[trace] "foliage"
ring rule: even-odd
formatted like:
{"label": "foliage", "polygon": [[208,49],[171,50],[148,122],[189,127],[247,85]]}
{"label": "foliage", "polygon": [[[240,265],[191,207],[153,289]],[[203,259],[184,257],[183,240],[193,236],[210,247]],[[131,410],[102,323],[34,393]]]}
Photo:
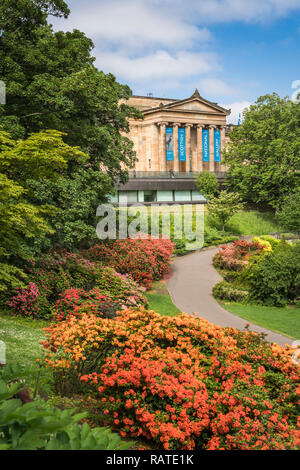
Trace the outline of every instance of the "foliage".
{"label": "foliage", "polygon": [[30,397],[28,402],[24,404],[20,398],[17,398],[18,394],[21,395],[22,385],[14,380],[12,383],[3,380],[3,374],[0,373],[0,450],[116,450],[127,449],[132,446],[132,443],[123,443],[118,435],[111,433],[108,429],[102,428],[91,429],[85,422],[82,425],[76,424],[87,415],[84,413],[76,414],[72,411],[48,407],[47,403],[41,400],[37,401],[31,401]]}
{"label": "foliage", "polygon": [[244,290],[240,289],[236,287],[230,283],[223,280],[214,285],[213,290],[213,294],[215,298],[222,300],[232,301],[237,302],[241,302],[247,299],[248,295],[248,292]]}
{"label": "foliage", "polygon": [[233,244],[229,245],[224,245],[220,246],[218,253],[217,252],[213,259],[213,264],[216,268],[235,271],[240,271],[244,269],[248,264],[248,260],[250,259],[250,255],[257,255],[263,251],[263,246],[253,239],[253,241],[249,242],[246,240],[236,240]]}
{"label": "foliage", "polygon": [[229,168],[232,187],[246,200],[259,204],[267,204],[276,208],[283,198],[299,188],[300,162],[300,104],[294,103],[287,98],[282,99],[274,92],[272,95],[261,96],[249,109],[244,112],[244,118],[242,124],[234,129],[230,134],[230,140],[225,157],[225,161]]}
{"label": "foliage", "polygon": [[146,239],[140,238],[131,239],[129,238],[106,242],[96,245],[83,252],[84,256],[92,260],[100,261],[111,266],[121,273],[129,273],[135,281],[144,286],[150,289],[153,280],[159,280],[168,272],[170,259],[173,249],[173,243],[167,239],[151,239],[150,237]]}
{"label": "foliage", "polygon": [[32,240],[37,238],[42,239],[53,231],[50,225],[45,220],[45,215],[53,215],[55,208],[46,203],[42,205],[33,205],[31,202],[28,179],[33,177],[37,180],[54,180],[64,169],[70,160],[76,161],[88,157],[75,147],[71,147],[63,142],[61,133],[56,131],[48,131],[31,135],[25,140],[14,142],[9,134],[0,130],[0,260],[2,267],[0,278],[0,292],[19,286],[23,287],[21,280],[26,278],[20,262],[30,259],[35,253]]}
{"label": "foliage", "polygon": [[264,252],[269,252],[273,250],[272,245],[270,241],[265,239],[266,238],[260,237],[253,237],[252,242],[255,243],[256,243],[262,247]]}
{"label": "foliage", "polygon": [[103,266],[97,280],[96,284],[103,294],[107,294],[112,299],[119,302],[122,306],[132,307],[145,305],[147,301],[144,292],[145,288],[138,285],[136,281],[128,274],[121,274],[117,272],[110,266]]}
{"label": "foliage", "polygon": [[250,286],[250,297],[253,301],[268,305],[284,306],[287,302],[291,302],[300,297],[300,245],[296,244],[291,246],[283,242],[281,248],[271,252],[253,264],[248,274],[248,282]]}
{"label": "foliage", "polygon": [[217,178],[215,174],[208,171],[202,171],[204,172],[198,174],[196,178],[196,181],[197,187],[202,194],[208,199],[211,197],[217,196],[219,192],[219,183]]}
{"label": "foliage", "polygon": [[[91,55],[94,44],[85,34],[76,29],[71,32],[55,31],[47,22],[49,15],[68,17],[69,11],[67,6],[62,0],[23,0],[19,2],[4,0],[0,7],[0,78],[6,85],[7,102],[5,106],[0,106],[0,119],[4,129],[9,131],[15,139],[25,138],[34,133],[48,129],[57,129],[64,133],[64,143],[77,147],[90,155],[89,162],[71,160],[66,168],[67,178],[63,174],[49,182],[40,178],[36,179],[34,173],[28,182],[30,189],[30,203],[36,205],[51,204],[62,212],[49,215],[45,218],[56,233],[48,233],[47,238],[35,240],[36,248],[43,252],[52,247],[61,248],[87,247],[96,242],[96,210],[99,204],[107,201],[107,195],[114,193],[114,181],[126,182],[129,168],[133,167],[136,157],[133,144],[126,135],[129,130],[129,118],[142,118],[142,114],[136,109],[126,104],[132,93],[128,86],[119,84],[113,75],[98,70],[93,64],[95,59]],[[53,151],[53,167],[56,161]]]}
{"label": "foliage", "polygon": [[243,204],[240,200],[239,195],[234,193],[229,193],[225,190],[221,190],[218,197],[211,197],[208,203],[208,208],[210,217],[214,219],[221,224],[222,230],[224,233],[225,229],[225,224],[229,221],[232,216],[243,208]]}
{"label": "foliage", "polygon": [[102,294],[99,288],[96,287],[88,292],[81,289],[71,288],[58,295],[60,296],[54,307],[53,312],[54,320],[61,321],[69,318],[71,315],[80,316],[84,313],[98,316],[102,316],[105,318],[113,318],[115,315],[117,310],[120,310],[121,306],[119,302],[112,300],[108,297]]}
{"label": "foliage", "polygon": [[285,229],[300,232],[300,187],[296,192],[292,193],[285,197],[282,204],[281,208],[278,209],[276,214],[280,223]]}
{"label": "foliage", "polygon": [[300,370],[291,361],[292,349],[266,343],[255,333],[222,328],[211,324],[203,319],[184,314],[173,317],[166,317],[142,309],[125,311],[113,321],[89,316],[73,317],[69,321],[51,325],[46,331],[45,354],[45,364],[55,370],[56,378],[65,387],[68,381],[80,378],[86,393],[98,399],[99,407],[106,417],[106,423],[119,429],[121,436],[144,437],[160,448],[169,449],[227,449],[295,449],[299,443],[299,432],[297,428],[296,396]]}
{"label": "foliage", "polygon": [[[129,130],[128,117],[142,117],[137,110],[123,103],[132,95],[129,87],[118,83],[112,74],[105,74],[92,65],[95,59],[91,55],[94,43],[76,28],[73,32],[54,32],[51,25],[47,24],[47,15],[51,14],[68,16],[69,10],[64,2],[26,0],[18,4],[12,0],[6,0],[1,3],[0,16],[0,28],[2,32],[0,39],[0,79],[6,82],[7,104],[1,108],[4,124],[15,132],[18,137],[45,129],[57,129],[68,134],[65,139],[68,144],[78,146],[91,156],[91,164],[94,170],[98,170],[100,164],[114,178],[119,176],[122,180],[126,179],[126,167],[131,166],[135,158],[132,143],[120,133]],[[58,7],[49,13],[50,5]]]}
{"label": "foliage", "polygon": [[[27,270],[27,275],[30,280],[29,285],[25,288],[16,289],[14,294],[10,297],[8,304],[13,315],[23,315],[35,318],[51,318],[54,312],[53,308],[55,303],[61,314],[60,309],[66,296],[72,293],[78,297],[78,307],[80,304],[80,312],[85,311],[89,308],[95,312],[101,307],[102,314],[112,314],[119,308],[144,305],[146,301],[144,294],[144,288],[139,286],[129,275],[122,275],[116,272],[113,268],[89,261],[78,254],[64,251],[65,252],[54,252],[44,257],[28,263]],[[102,298],[108,298],[109,306],[114,306],[113,309],[106,309]]]}

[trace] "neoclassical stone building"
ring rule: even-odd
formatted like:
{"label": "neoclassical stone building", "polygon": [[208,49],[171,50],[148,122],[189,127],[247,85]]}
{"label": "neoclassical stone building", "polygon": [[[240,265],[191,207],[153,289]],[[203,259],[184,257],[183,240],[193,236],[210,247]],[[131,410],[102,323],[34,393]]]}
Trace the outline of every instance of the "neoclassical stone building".
{"label": "neoclassical stone building", "polygon": [[222,156],[226,141],[226,136],[228,129],[226,119],[231,111],[221,107],[216,103],[205,100],[196,89],[192,96],[184,100],[138,96],[132,96],[127,103],[141,110],[144,116],[144,120],[131,120],[129,138],[133,141],[138,160],[134,170],[130,172],[130,180],[126,185],[118,187],[118,195],[113,202],[166,202],[170,203],[204,201],[203,197],[197,190],[195,183],[195,175],[204,170],[214,172],[221,178],[226,169],[222,161]]}

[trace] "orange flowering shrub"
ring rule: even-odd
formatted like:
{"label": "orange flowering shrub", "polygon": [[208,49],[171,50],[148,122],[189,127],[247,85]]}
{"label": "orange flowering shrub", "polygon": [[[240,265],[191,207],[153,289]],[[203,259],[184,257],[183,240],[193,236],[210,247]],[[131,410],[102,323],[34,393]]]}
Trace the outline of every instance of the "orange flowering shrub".
{"label": "orange flowering shrub", "polygon": [[113,320],[84,315],[80,318],[71,317],[68,322],[53,324],[46,330],[45,353],[45,365],[54,368],[56,379],[63,378],[64,386],[68,381],[76,381],[76,387],[81,382],[81,391],[99,399],[99,407],[105,415],[105,423],[117,428],[122,436],[135,437],[142,436],[161,448],[169,449],[286,449],[299,447],[300,440],[296,406],[299,402],[299,368],[291,362],[292,349],[266,343],[256,334],[248,331],[242,332],[232,328],[226,329],[214,325],[203,319],[184,314],[174,317],[165,317],[151,311],[127,309]]}

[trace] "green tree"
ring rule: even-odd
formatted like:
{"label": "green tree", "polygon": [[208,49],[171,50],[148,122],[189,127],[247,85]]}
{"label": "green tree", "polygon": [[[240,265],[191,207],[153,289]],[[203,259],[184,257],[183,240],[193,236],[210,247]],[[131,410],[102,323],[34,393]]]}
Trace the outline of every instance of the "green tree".
{"label": "green tree", "polygon": [[90,155],[90,164],[95,171],[101,166],[102,171],[106,171],[112,180],[117,179],[125,181],[127,177],[126,167],[132,167],[135,160],[133,144],[125,135],[129,128],[128,119],[141,117],[140,113],[134,108],[127,105],[126,100],[132,95],[129,87],[118,83],[112,74],[104,74],[93,65],[94,59],[91,55],[94,43],[77,29],[72,32],[54,32],[51,25],[47,24],[47,15],[68,16],[69,10],[62,0],[19,0],[2,0],[0,7],[0,79],[6,83],[7,100],[6,105],[0,107],[1,125],[15,137],[23,137],[32,132],[38,132],[47,129],[57,129],[65,133],[64,141],[73,146],[80,146],[81,150]]}
{"label": "green tree", "polygon": [[219,192],[219,183],[217,178],[215,174],[208,171],[202,171],[204,172],[198,174],[196,178],[196,183],[199,190],[208,200],[211,197],[216,196]]}
{"label": "green tree", "polygon": [[281,207],[278,209],[276,214],[280,223],[285,229],[295,231],[300,231],[300,189],[294,193],[292,193],[285,198]]}
{"label": "green tree", "polygon": [[208,208],[209,214],[211,218],[216,220],[217,223],[221,224],[222,231],[225,231],[225,224],[229,221],[232,216],[243,208],[244,204],[242,203],[239,195],[235,193],[230,193],[224,190],[220,192],[219,197],[211,197],[208,203]]}
{"label": "green tree", "polygon": [[236,127],[230,134],[230,140],[226,153],[225,161],[229,168],[229,172],[232,177],[231,182],[233,189],[240,193],[243,199],[259,204],[267,204],[275,208],[285,196],[294,191],[300,184],[300,103],[294,103],[287,98],[281,99],[275,92],[273,94],[260,97],[244,114],[244,120],[242,125]]}
{"label": "green tree", "polygon": [[56,213],[57,209],[49,204],[34,205],[30,202],[31,196],[28,178],[38,181],[53,181],[62,176],[67,167],[69,162],[77,160],[86,160],[87,156],[77,148],[71,147],[63,142],[61,133],[57,131],[49,131],[32,135],[23,141],[14,141],[8,133],[0,130],[0,292],[22,285],[21,279],[25,278],[22,268],[22,261],[32,258],[34,254],[31,239],[42,239],[49,234],[53,233],[53,229],[45,219],[45,215],[52,216]]}
{"label": "green tree", "polygon": [[[63,133],[64,142],[72,146],[77,146],[90,156],[88,163],[76,160],[69,161],[63,176],[51,181],[32,178],[26,182],[30,188],[28,195],[32,204],[37,205],[48,203],[62,210],[57,217],[51,216],[51,224],[56,233],[43,240],[43,249],[51,245],[71,248],[73,244],[87,245],[95,240],[95,216],[97,207],[101,202],[105,202],[108,194],[112,193],[115,181],[126,182],[128,175],[127,168],[133,167],[136,158],[132,142],[125,136],[129,129],[129,118],[142,118],[141,112],[125,104],[131,93],[129,87],[118,83],[112,74],[106,74],[96,69],[91,52],[94,46],[92,41],[79,31],[67,32],[55,32],[47,22],[49,15],[68,17],[69,11],[67,5],[61,0],[2,0],[0,7],[0,79],[6,83],[7,100],[5,105],[0,107],[0,121],[4,129],[8,130],[15,139],[19,138],[23,139],[34,133],[50,129],[57,129]],[[41,237],[34,242],[40,244]]]}

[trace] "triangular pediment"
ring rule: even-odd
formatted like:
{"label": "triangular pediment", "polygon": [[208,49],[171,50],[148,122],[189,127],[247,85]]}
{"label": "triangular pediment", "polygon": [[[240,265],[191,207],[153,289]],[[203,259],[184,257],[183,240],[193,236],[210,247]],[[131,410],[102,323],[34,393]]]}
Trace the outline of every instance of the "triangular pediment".
{"label": "triangular pediment", "polygon": [[173,102],[166,104],[162,104],[158,107],[145,110],[144,112],[145,114],[152,113],[158,111],[167,111],[172,110],[177,112],[180,111],[186,112],[213,113],[228,115],[230,114],[230,110],[225,109],[221,107],[216,103],[210,102],[205,100],[201,97],[192,97],[187,99],[181,100],[177,100]]}

